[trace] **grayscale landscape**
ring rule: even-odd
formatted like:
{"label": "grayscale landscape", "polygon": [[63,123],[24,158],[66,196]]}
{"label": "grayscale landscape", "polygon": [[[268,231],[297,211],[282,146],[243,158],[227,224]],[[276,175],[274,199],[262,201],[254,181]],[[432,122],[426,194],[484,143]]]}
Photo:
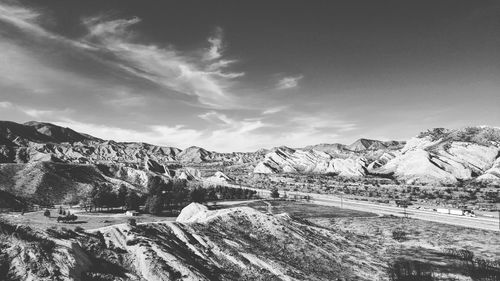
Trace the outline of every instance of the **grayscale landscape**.
{"label": "grayscale landscape", "polygon": [[0,211],[0,281],[45,281],[276,280],[499,281],[500,277],[500,97],[499,68],[500,5],[493,1],[322,1],[285,0],[269,1],[66,1],[0,0]]}

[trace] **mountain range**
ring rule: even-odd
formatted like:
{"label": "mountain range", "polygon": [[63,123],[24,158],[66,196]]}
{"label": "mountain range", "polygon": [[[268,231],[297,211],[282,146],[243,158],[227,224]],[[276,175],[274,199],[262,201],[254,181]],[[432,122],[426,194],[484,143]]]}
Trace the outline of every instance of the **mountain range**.
{"label": "mountain range", "polygon": [[[158,177],[165,180],[173,178],[198,179],[214,176],[214,169],[234,169],[255,174],[300,173],[327,174],[353,178],[372,177],[383,177],[413,184],[455,184],[461,181],[470,180],[486,182],[500,182],[500,129],[489,127],[471,127],[453,130],[439,128],[426,131],[407,141],[383,141],[367,139],[360,139],[349,145],[339,144],[319,144],[300,148],[278,147],[250,152],[219,153],[196,147],[181,149],[144,143],[120,142],[105,140],[52,124],[32,121],[22,124],[0,120],[0,189],[16,196],[35,197],[42,201],[71,201],[98,184],[110,184],[116,187],[121,185],[142,191],[147,187],[152,178]],[[216,178],[225,180],[225,175],[215,174]]]}

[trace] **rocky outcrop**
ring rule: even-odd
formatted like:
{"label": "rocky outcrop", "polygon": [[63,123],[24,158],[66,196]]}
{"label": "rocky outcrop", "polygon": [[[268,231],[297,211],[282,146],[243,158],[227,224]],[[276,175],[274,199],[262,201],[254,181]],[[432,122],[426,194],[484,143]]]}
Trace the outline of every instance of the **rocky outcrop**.
{"label": "rocky outcrop", "polygon": [[208,212],[208,208],[202,204],[196,203],[195,204],[194,202],[182,209],[180,213],[176,219],[177,222],[184,223],[190,223],[198,221],[200,218],[205,217]]}
{"label": "rocky outcrop", "polygon": [[392,176],[408,183],[448,183],[452,184],[460,181],[474,179],[496,179],[491,175],[495,175],[495,163],[497,163],[500,150],[500,130],[491,128],[474,128],[471,136],[470,129],[458,130],[444,130],[434,134],[422,134],[418,137],[409,140],[405,147],[384,165],[374,166],[371,172],[375,174]]}
{"label": "rocky outcrop", "polygon": [[337,154],[342,153],[346,150],[346,145],[337,143],[331,144],[327,144],[323,143],[325,144],[320,144],[307,146],[302,149],[305,150],[313,150],[320,151],[333,155]]}
{"label": "rocky outcrop", "polygon": [[321,174],[330,173],[346,177],[360,177],[368,175],[380,176],[414,184],[454,184],[460,181],[477,179],[479,181],[498,181],[499,177],[500,129],[484,127],[473,127],[460,130],[435,129],[422,133],[417,137],[410,139],[407,143],[398,141],[381,141],[365,139],[361,139],[348,146],[344,146],[336,144],[328,145],[324,144],[307,147],[313,149],[294,149],[283,147],[278,148],[267,154],[265,158],[255,166],[254,173],[264,174],[283,173],[317,173]]}
{"label": "rocky outcrop", "polygon": [[390,150],[400,149],[405,143],[406,142],[398,141],[383,141],[368,139],[364,139],[362,138],[357,140],[353,143],[345,147],[345,149],[356,152],[360,152],[368,150],[373,150],[392,149]]}
{"label": "rocky outcrop", "polygon": [[202,148],[193,146],[186,149],[179,153],[177,159],[182,162],[195,163],[201,163],[212,159],[213,157],[212,153]]}
{"label": "rocky outcrop", "polygon": [[[168,222],[140,225],[133,231],[124,226],[102,229],[107,244],[118,246],[127,257],[123,259],[133,261],[131,273],[140,278],[151,280],[167,280],[176,277],[180,280],[331,280],[337,279],[355,280],[371,280],[385,276],[384,268],[376,264],[383,261],[360,249],[356,239],[350,240],[335,232],[298,221],[285,214],[269,215],[248,207],[240,207],[211,211],[201,204],[193,203],[183,209],[176,222]],[[349,253],[350,259],[340,261],[337,256],[342,253]]]}
{"label": "rocky outcrop", "polygon": [[329,173],[352,177],[356,177],[363,176],[365,173],[364,169],[365,161],[362,157],[356,157],[356,155],[352,155],[351,158],[334,158],[325,152],[313,150],[297,150],[286,147],[281,147],[272,152],[267,154],[264,160],[257,164],[254,170],[254,173],[268,174],[273,173],[313,173],[322,174]]}
{"label": "rocky outcrop", "polygon": [[220,171],[216,171],[215,174],[209,177],[204,178],[203,180],[206,184],[211,185],[222,185],[230,183],[233,183],[234,181],[233,179],[222,172]]}
{"label": "rocky outcrop", "polygon": [[487,182],[500,182],[500,157],[497,157],[497,158],[491,168],[485,171],[485,173],[477,178],[478,181]]}

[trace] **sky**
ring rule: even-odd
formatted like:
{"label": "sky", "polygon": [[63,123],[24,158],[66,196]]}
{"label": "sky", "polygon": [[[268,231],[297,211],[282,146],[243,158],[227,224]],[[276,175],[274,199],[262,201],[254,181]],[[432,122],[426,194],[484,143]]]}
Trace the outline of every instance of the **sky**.
{"label": "sky", "polygon": [[53,123],[105,139],[145,142],[181,148],[196,146],[221,152],[248,151],[279,146],[299,147],[322,143],[351,143],[360,138],[405,140],[433,127],[457,128],[475,125],[500,126],[500,1],[440,0],[341,0],[255,0],[249,1],[227,0],[138,1],[134,0],[60,0],[56,1],[0,0],[0,119],[24,123],[33,120]]}

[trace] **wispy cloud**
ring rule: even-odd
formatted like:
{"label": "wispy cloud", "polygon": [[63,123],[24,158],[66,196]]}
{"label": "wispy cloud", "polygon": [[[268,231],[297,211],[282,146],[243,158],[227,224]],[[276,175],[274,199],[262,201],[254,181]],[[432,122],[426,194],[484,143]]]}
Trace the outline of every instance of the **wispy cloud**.
{"label": "wispy cloud", "polygon": [[342,120],[338,118],[331,118],[333,117],[326,114],[307,115],[309,114],[301,114],[291,117],[290,122],[296,124],[296,126],[301,128],[301,130],[306,132],[312,136],[318,134],[324,134],[330,132],[340,133],[345,132],[351,131],[357,129],[357,124],[353,122]]}
{"label": "wispy cloud", "polygon": [[28,8],[17,5],[12,5],[4,3],[0,3],[0,21],[11,24],[17,28],[37,37],[43,37],[59,41],[66,44],[71,45],[78,48],[87,49],[91,48],[91,46],[76,40],[72,40],[51,32],[42,27],[40,23],[40,19],[43,15],[39,12]]}
{"label": "wispy cloud", "polygon": [[77,131],[90,134],[105,139],[111,139],[116,141],[131,142],[145,142],[157,145],[171,146],[184,148],[187,144],[186,140],[195,140],[200,139],[202,133],[196,130],[190,129],[180,125],[174,126],[147,126],[141,131],[137,130],[106,125],[80,122],[69,119],[54,123],[60,126],[69,127]]}
{"label": "wispy cloud", "polygon": [[198,116],[202,119],[213,123],[218,123],[231,124],[234,122],[224,114],[219,113],[214,111],[210,111],[200,115]]}
{"label": "wispy cloud", "polygon": [[[170,46],[165,47],[149,43],[141,43],[136,40],[133,28],[142,21],[136,17],[128,19],[110,19],[102,16],[86,18],[82,21],[88,30],[88,34],[80,39],[70,39],[47,30],[38,22],[43,15],[36,11],[20,6],[0,4],[0,20],[28,33],[46,40],[61,43],[70,48],[75,48],[75,52],[80,52],[88,56],[94,56],[99,63],[106,63],[108,67],[120,69],[138,78],[145,79],[161,88],[191,97],[194,101],[193,105],[216,108],[235,108],[241,106],[232,92],[235,79],[244,75],[244,73],[228,71],[228,67],[236,62],[236,60],[223,58],[222,50],[223,46],[222,37],[223,32],[221,28],[217,28],[214,33],[208,40],[212,47],[201,57],[192,56],[197,52],[181,52]],[[210,60],[208,64],[202,61],[205,57]]]}
{"label": "wispy cloud", "polygon": [[269,115],[278,113],[283,111],[289,107],[287,106],[275,106],[277,107],[272,107],[267,109],[263,111],[262,110],[262,115]]}
{"label": "wispy cloud", "polygon": [[223,47],[223,29],[220,27],[216,27],[214,31],[212,36],[211,36],[206,40],[209,42],[210,46],[204,55],[204,59],[209,61],[219,59],[222,57]]}
{"label": "wispy cloud", "polygon": [[279,80],[276,86],[277,89],[282,90],[294,88],[298,86],[300,80],[303,79],[303,75],[300,75],[296,76],[291,76],[285,77]]}
{"label": "wispy cloud", "polygon": [[[183,149],[189,146],[194,145],[203,147],[207,149],[228,152],[242,150],[254,150],[256,146],[261,145],[269,140],[269,136],[264,136],[265,140],[262,142],[253,135],[252,131],[263,126],[262,122],[258,121],[246,121],[227,124],[222,128],[209,131],[191,129],[183,125],[169,126],[159,125],[145,126],[143,130],[139,130],[89,123],[84,123],[69,119],[53,123],[60,126],[69,127],[77,131],[89,134],[105,139],[112,139],[116,141],[132,142],[145,142],[160,145],[177,147]],[[249,138],[254,138],[256,142],[248,142]]]}
{"label": "wispy cloud", "polygon": [[219,124],[221,129],[222,127],[228,134],[230,131],[239,132],[249,132],[269,125],[264,123],[263,123],[260,118],[251,118],[239,120],[231,118],[224,114],[215,111],[212,111],[199,115],[200,118],[215,124]]}
{"label": "wispy cloud", "polygon": [[118,60],[113,62],[123,69],[135,75],[146,79],[159,85],[187,95],[196,97],[202,105],[217,108],[230,108],[239,106],[235,98],[228,90],[232,83],[232,79],[240,77],[245,74],[238,72],[228,72],[224,70],[235,61],[222,59],[222,30],[219,28],[213,37],[208,40],[212,45],[207,54],[211,63],[206,67],[202,64],[196,64],[196,58],[189,57],[172,48],[161,47],[151,44],[147,45],[135,42],[133,34],[129,29],[140,22],[139,18],[111,20],[95,17],[83,21],[89,30],[88,39],[96,46],[114,55]]}
{"label": "wispy cloud", "polygon": [[102,41],[102,39],[109,40],[127,36],[130,32],[126,29],[142,21],[136,17],[129,19],[124,19],[106,20],[100,16],[95,17],[90,17],[83,20],[83,24],[87,26],[89,33],[87,36],[89,39],[96,38]]}
{"label": "wispy cloud", "polygon": [[4,102],[0,102],[0,108],[5,108],[3,109],[8,108],[14,107],[12,106],[14,105],[10,102],[2,101]]}
{"label": "wispy cloud", "polygon": [[0,102],[0,108],[7,109],[21,113],[31,118],[42,119],[51,119],[57,116],[67,116],[74,111],[68,108],[62,109],[42,109],[30,107],[28,106],[18,105],[11,102]]}
{"label": "wispy cloud", "polygon": [[130,92],[129,89],[123,88],[125,89],[118,89],[112,92],[112,93],[111,97],[106,97],[106,99],[103,99],[103,103],[105,103],[111,106],[120,107],[131,107],[144,106],[146,103],[146,98],[143,96],[133,93]]}

